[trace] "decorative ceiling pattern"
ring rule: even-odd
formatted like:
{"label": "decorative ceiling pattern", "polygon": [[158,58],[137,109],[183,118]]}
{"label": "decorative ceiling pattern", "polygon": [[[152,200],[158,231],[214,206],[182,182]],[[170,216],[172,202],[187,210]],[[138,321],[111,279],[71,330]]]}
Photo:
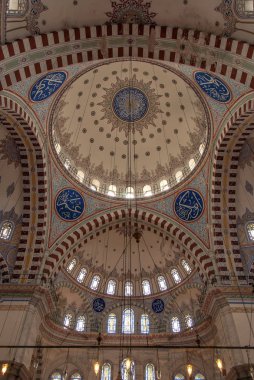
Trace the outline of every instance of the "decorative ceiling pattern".
{"label": "decorative ceiling pattern", "polygon": [[[112,185],[117,187],[116,195],[125,195],[125,188],[135,183],[136,196],[144,196],[143,187],[147,185],[151,186],[154,194],[160,192],[160,181],[165,180],[172,188],[188,175],[197,165],[204,152],[210,133],[210,121],[206,107],[199,93],[188,79],[179,72],[166,66],[143,61],[120,60],[115,62],[94,66],[70,81],[58,96],[50,119],[54,148],[63,166],[73,175],[81,177],[80,182],[91,186],[95,180],[99,183],[97,191],[107,193]],[[193,167],[189,166],[192,159]],[[126,165],[131,161],[131,166]],[[179,172],[179,178],[175,175]]]}

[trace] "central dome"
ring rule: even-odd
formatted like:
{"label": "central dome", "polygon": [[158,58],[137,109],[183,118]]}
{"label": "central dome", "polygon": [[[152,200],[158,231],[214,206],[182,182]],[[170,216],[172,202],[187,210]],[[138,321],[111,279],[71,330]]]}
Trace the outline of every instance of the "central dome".
{"label": "central dome", "polygon": [[106,195],[120,197],[146,197],[174,188],[189,176],[197,166],[204,154],[210,133],[210,121],[204,101],[191,81],[181,73],[170,67],[154,61],[127,60],[123,59],[95,65],[86,69],[67,83],[56,99],[50,119],[53,144],[57,158],[75,180],[87,187]]}

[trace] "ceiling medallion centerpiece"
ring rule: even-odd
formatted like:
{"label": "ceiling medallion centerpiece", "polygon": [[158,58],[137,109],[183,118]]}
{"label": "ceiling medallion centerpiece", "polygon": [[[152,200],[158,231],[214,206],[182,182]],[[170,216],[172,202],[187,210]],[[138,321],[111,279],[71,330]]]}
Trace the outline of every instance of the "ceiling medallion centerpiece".
{"label": "ceiling medallion centerpiece", "polygon": [[152,20],[156,16],[156,12],[148,12],[151,6],[151,2],[143,3],[143,0],[120,0],[119,3],[113,1],[111,2],[112,6],[112,12],[107,12],[106,14],[110,19],[109,23],[118,24],[123,24],[127,23],[132,24],[134,23],[137,24],[148,25],[146,24],[155,25],[157,24]]}
{"label": "ceiling medallion centerpiece", "polygon": [[159,100],[160,96],[156,94],[154,89],[151,88],[151,81],[146,83],[142,80],[138,80],[135,73],[130,80],[128,77],[123,80],[118,77],[116,78],[116,82],[112,84],[110,88],[104,88],[105,92],[103,96],[103,101],[99,104],[103,107],[102,110],[105,116],[101,120],[106,119],[108,124],[112,125],[112,131],[118,128],[120,132],[124,130],[126,137],[131,127],[132,133],[139,132],[142,136],[144,127],[147,130],[149,125],[156,127],[155,120],[160,112],[161,113]]}

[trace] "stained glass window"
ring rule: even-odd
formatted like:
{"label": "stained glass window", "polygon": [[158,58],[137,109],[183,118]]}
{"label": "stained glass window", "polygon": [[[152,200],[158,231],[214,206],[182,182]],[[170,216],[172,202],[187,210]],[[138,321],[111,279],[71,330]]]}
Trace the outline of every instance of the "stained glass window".
{"label": "stained glass window", "polygon": [[82,376],[77,372],[75,373],[71,376],[71,380],[81,380],[82,378]]}
{"label": "stained glass window", "polygon": [[171,321],[172,329],[173,332],[176,333],[180,332],[181,331],[180,322],[178,318],[177,317],[173,317]]}
{"label": "stained glass window", "polygon": [[176,270],[178,269],[172,269],[171,272],[171,274],[173,278],[175,283],[177,284],[181,282],[181,278],[178,271]]}
{"label": "stained glass window", "polygon": [[101,380],[111,380],[111,365],[108,363],[104,363],[102,367],[101,378]]}
{"label": "stained glass window", "polygon": [[66,314],[64,317],[64,321],[63,323],[65,327],[70,327],[72,322],[73,316],[69,313],[70,314]]}
{"label": "stained glass window", "polygon": [[133,294],[133,284],[131,282],[127,281],[125,284],[125,296],[132,296]]}
{"label": "stained glass window", "polygon": [[150,282],[148,280],[144,280],[143,279],[142,284],[143,295],[150,295],[151,293],[151,289]]}
{"label": "stained glass window", "polygon": [[0,231],[0,239],[9,240],[10,240],[14,229],[14,227],[13,223],[9,221],[6,221],[2,223]]}
{"label": "stained glass window", "polygon": [[135,380],[135,363],[132,361],[131,361],[129,370],[126,364],[129,359],[124,359],[122,363],[121,368],[122,380]]}
{"label": "stained glass window", "polygon": [[160,183],[160,187],[161,191],[164,191],[169,189],[169,186],[167,180],[162,180]]}
{"label": "stained glass window", "polygon": [[145,185],[143,189],[143,192],[144,196],[151,196],[152,194],[152,190],[150,185]]}
{"label": "stained glass window", "polygon": [[161,275],[162,276],[158,276],[158,283],[160,291],[163,291],[167,290],[167,286],[166,282],[165,277]]}
{"label": "stained glass window", "polygon": [[114,313],[110,313],[108,317],[107,332],[110,334],[116,333],[116,324],[117,320],[116,319],[116,315]]}
{"label": "stained glass window", "polygon": [[183,175],[182,171],[178,171],[175,175],[175,177],[178,184],[182,179],[183,177]]}
{"label": "stained glass window", "polygon": [[133,198],[134,198],[134,188],[132,187],[127,187],[126,190],[126,198],[130,199]]}
{"label": "stained glass window", "polygon": [[81,268],[81,269],[77,277],[77,281],[80,283],[82,283],[84,280],[86,276],[87,272],[88,271],[84,268]]}
{"label": "stained glass window", "polygon": [[86,323],[86,317],[84,316],[79,316],[76,323],[76,330],[80,332],[85,331]]}
{"label": "stained glass window", "polygon": [[175,375],[174,380],[185,380],[185,379],[184,375],[180,374],[176,374],[178,375]]}
{"label": "stained glass window", "polygon": [[91,189],[95,191],[98,191],[100,187],[100,183],[97,179],[93,179],[91,183]]}
{"label": "stained glass window", "polygon": [[100,281],[100,277],[97,275],[95,275],[92,280],[90,287],[92,290],[97,290],[99,286]]}
{"label": "stained glass window", "polygon": [[7,0],[7,15],[10,16],[14,16],[19,17],[23,16],[26,12],[28,7],[28,3],[27,0]]}
{"label": "stained glass window", "polygon": [[67,269],[67,270],[70,274],[74,269],[77,263],[77,260],[76,259],[72,259],[70,263],[68,264]]}
{"label": "stained glass window", "polygon": [[83,182],[85,175],[86,174],[82,171],[80,169],[77,173],[77,177],[80,182]]}
{"label": "stained glass window", "polygon": [[186,260],[182,259],[184,260],[181,260],[181,264],[185,271],[189,274],[190,274],[192,270],[189,264]]}
{"label": "stained glass window", "polygon": [[199,373],[200,374],[196,374],[195,379],[196,380],[205,380],[205,379],[204,375],[203,375]]}
{"label": "stained glass window", "polygon": [[149,334],[150,326],[149,316],[146,314],[142,314],[141,317],[141,333],[144,334]]}
{"label": "stained glass window", "polygon": [[114,280],[109,280],[107,287],[107,294],[112,295],[114,295],[116,290],[116,281]]}
{"label": "stained glass window", "polygon": [[247,228],[248,236],[248,237],[250,241],[254,241],[254,222],[249,222],[246,227]]}
{"label": "stained glass window", "polygon": [[111,196],[115,196],[116,194],[117,189],[115,185],[110,185],[108,191],[108,195]]}
{"label": "stained glass window", "polygon": [[194,159],[193,158],[189,160],[189,166],[190,170],[193,170],[196,164]]}
{"label": "stained glass window", "polygon": [[155,368],[153,364],[150,363],[146,365],[145,372],[145,380],[156,380],[155,373]]}
{"label": "stained glass window", "polygon": [[194,327],[192,326],[194,325],[192,317],[190,315],[186,315],[185,317],[185,321],[188,328]]}
{"label": "stained glass window", "polygon": [[128,308],[123,311],[122,326],[122,332],[125,334],[133,334],[134,332],[134,312],[133,310]]}
{"label": "stained glass window", "polygon": [[55,372],[50,376],[50,380],[62,380],[62,376],[61,373],[57,372]]}
{"label": "stained glass window", "polygon": [[235,7],[237,15],[241,18],[254,18],[254,0],[235,0]]}

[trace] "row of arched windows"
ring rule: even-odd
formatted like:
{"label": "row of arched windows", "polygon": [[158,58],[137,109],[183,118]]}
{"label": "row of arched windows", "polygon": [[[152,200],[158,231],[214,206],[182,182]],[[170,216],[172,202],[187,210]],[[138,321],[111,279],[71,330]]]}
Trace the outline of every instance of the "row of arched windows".
{"label": "row of arched windows", "polygon": [[72,313],[66,313],[63,320],[63,324],[65,328],[69,328],[73,327],[73,325],[75,326],[75,330],[79,332],[83,332],[86,331],[87,325],[86,316],[84,315],[79,315],[75,322],[74,319],[74,317]]}
{"label": "row of arched windows", "polygon": [[[117,288],[117,284],[116,280],[110,279],[107,284],[106,289],[106,294],[111,295],[115,295]],[[151,282],[147,279],[142,280],[142,291],[143,295],[152,295],[152,289]],[[166,278],[162,275],[158,275],[157,280],[158,286],[160,291],[166,291],[169,287]],[[132,281],[126,281],[124,286],[124,290],[125,296],[130,296],[134,295],[134,287]],[[101,281],[101,277],[99,275],[95,275],[92,279],[90,284],[90,288],[95,291],[98,290]],[[182,278],[179,272],[175,267],[170,272],[170,273],[175,284],[179,284],[182,280]],[[86,277],[88,272],[86,268],[82,267],[79,271],[76,278],[79,283],[83,283]],[[72,273],[77,265],[77,259],[73,258],[67,266],[67,272]],[[190,264],[184,259],[181,260],[181,265],[186,273],[190,274],[192,270]]]}

